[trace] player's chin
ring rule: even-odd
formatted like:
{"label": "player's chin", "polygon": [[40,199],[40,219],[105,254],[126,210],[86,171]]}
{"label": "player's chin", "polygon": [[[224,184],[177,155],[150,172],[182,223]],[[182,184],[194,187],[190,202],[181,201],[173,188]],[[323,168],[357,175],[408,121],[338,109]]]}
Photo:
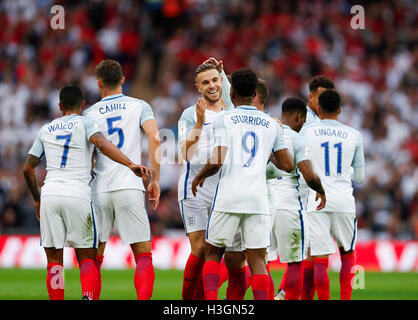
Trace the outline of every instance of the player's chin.
{"label": "player's chin", "polygon": [[219,92],[215,94],[208,94],[210,93],[205,94],[204,98],[210,102],[214,103],[219,101],[221,98],[221,94],[220,96]]}

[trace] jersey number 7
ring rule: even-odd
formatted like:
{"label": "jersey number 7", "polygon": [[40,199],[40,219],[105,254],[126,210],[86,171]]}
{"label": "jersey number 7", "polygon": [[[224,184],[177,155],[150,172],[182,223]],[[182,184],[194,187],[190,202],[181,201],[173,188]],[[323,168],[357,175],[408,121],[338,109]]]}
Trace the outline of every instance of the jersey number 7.
{"label": "jersey number 7", "polygon": [[69,144],[71,140],[72,134],[67,134],[69,135],[60,135],[56,136],[56,139],[59,140],[65,140],[63,153],[62,156],[61,163],[60,167],[65,169],[67,160],[69,148]]}

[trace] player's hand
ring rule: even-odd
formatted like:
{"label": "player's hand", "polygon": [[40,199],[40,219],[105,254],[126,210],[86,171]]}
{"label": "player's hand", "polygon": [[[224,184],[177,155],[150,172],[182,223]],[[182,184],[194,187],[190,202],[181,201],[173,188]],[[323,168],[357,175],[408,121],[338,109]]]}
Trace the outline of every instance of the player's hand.
{"label": "player's hand", "polygon": [[322,195],[318,193],[316,193],[316,197],[315,200],[316,202],[319,198],[321,200],[320,204],[317,206],[316,210],[321,210],[325,207],[326,203],[326,198],[325,194]]}
{"label": "player's hand", "polygon": [[40,201],[35,201],[35,204],[36,218],[39,222],[40,220]]}
{"label": "player's hand", "polygon": [[142,165],[133,164],[129,166],[130,170],[132,170],[136,176],[141,177],[144,175],[148,175],[150,177],[152,177],[152,174],[150,169]]}
{"label": "player's hand", "polygon": [[197,121],[196,123],[202,128],[205,122],[205,119],[206,103],[205,99],[203,97],[199,99],[196,105],[196,113]]}
{"label": "player's hand", "polygon": [[217,70],[221,73],[223,70],[223,62],[224,61],[220,60],[219,61],[212,57],[208,58],[210,59],[207,59],[204,63],[212,64],[216,66]]}
{"label": "player's hand", "polygon": [[148,199],[150,202],[154,202],[151,209],[156,210],[159,204],[160,196],[161,192],[159,184],[157,181],[151,181],[149,184],[147,189],[148,193]]}
{"label": "player's hand", "polygon": [[203,186],[205,179],[206,178],[202,178],[196,177],[195,178],[192,183],[192,192],[194,196],[195,197],[196,197],[197,191],[197,187],[200,186],[198,187],[203,187]]}

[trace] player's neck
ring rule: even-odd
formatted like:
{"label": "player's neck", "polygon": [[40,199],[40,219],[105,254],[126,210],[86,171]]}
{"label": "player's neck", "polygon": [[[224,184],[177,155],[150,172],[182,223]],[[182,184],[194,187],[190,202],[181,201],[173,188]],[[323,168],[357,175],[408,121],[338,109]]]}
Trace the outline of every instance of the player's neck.
{"label": "player's neck", "polygon": [[322,114],[319,116],[321,120],[333,120],[338,121],[338,115]]}
{"label": "player's neck", "polygon": [[101,95],[102,99],[109,96],[118,94],[122,94],[122,89],[120,86],[119,88],[113,89],[107,89],[105,90],[104,88],[101,92]]}
{"label": "player's neck", "polygon": [[206,109],[216,112],[218,112],[222,111],[223,107],[221,100],[215,101],[217,102],[211,102],[213,101],[206,100],[207,105]]}
{"label": "player's neck", "polygon": [[82,111],[81,109],[79,110],[69,110],[63,111],[63,116],[67,116],[75,114],[76,115],[81,115]]}

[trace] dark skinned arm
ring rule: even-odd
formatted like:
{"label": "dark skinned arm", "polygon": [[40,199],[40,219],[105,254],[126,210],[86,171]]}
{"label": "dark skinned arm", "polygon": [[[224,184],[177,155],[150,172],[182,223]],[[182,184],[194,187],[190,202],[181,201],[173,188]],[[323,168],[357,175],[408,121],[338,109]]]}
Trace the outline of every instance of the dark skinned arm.
{"label": "dark skinned arm", "polygon": [[277,168],[286,172],[291,172],[294,168],[294,160],[286,147],[285,149],[281,149],[274,152],[270,158],[270,159]]}
{"label": "dark skinned arm", "polygon": [[196,198],[197,188],[198,186],[202,187],[205,179],[217,173],[221,168],[223,164],[228,148],[224,146],[216,146],[213,151],[211,157],[208,162],[196,176],[192,183],[192,193]]}
{"label": "dark skinned arm", "polygon": [[33,198],[35,203],[36,217],[39,222],[40,218],[40,193],[35,173],[35,169],[41,161],[41,159],[29,154],[24,165],[23,170],[23,174],[27,185]]}
{"label": "dark skinned arm", "polygon": [[303,160],[305,161],[300,161],[298,164],[298,168],[302,174],[308,186],[312,189],[317,192],[315,201],[316,200],[321,199],[321,201],[319,205],[318,205],[316,209],[319,210],[323,209],[325,207],[326,201],[325,191],[323,187],[320,179],[318,175],[314,172],[311,161],[309,160]]}

